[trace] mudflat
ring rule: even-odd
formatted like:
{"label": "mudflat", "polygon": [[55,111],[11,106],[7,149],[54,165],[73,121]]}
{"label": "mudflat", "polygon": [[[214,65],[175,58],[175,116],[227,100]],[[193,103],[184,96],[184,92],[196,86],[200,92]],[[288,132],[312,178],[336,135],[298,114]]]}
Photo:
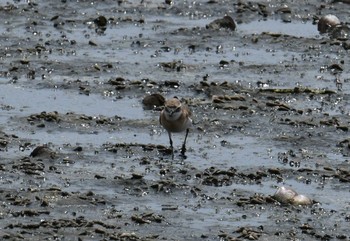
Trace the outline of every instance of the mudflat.
{"label": "mudflat", "polygon": [[[0,236],[3,240],[349,240],[350,204],[349,74],[348,1],[253,1],[111,1],[23,1],[0,2],[1,30],[0,104],[1,110],[0,161]],[[194,125],[188,136],[186,156],[179,155],[185,133],[173,134],[175,154],[171,159],[167,132],[158,123],[163,100],[175,96],[188,105],[192,112]],[[342,25],[335,33],[318,33],[317,21],[328,13],[338,17]],[[276,191],[290,188],[312,201],[307,204],[276,197]],[[153,95],[157,97],[146,104],[143,100]]]}

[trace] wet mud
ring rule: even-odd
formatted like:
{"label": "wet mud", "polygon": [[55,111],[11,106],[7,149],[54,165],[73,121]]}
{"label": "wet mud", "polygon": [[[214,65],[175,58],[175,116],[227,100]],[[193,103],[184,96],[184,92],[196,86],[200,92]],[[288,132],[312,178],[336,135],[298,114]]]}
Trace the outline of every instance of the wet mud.
{"label": "wet mud", "polygon": [[[92,1],[12,1],[0,3],[1,26],[0,45],[1,120],[0,143],[1,156],[0,169],[0,236],[2,240],[349,240],[350,204],[349,74],[348,1],[301,1],[286,3],[278,1]],[[185,133],[173,134],[175,154],[172,159],[167,132],[159,125],[159,114],[165,99],[176,96],[193,111],[194,125],[189,134],[185,157],[179,154]],[[336,15],[342,24],[322,34],[318,32],[318,20],[328,14]]]}

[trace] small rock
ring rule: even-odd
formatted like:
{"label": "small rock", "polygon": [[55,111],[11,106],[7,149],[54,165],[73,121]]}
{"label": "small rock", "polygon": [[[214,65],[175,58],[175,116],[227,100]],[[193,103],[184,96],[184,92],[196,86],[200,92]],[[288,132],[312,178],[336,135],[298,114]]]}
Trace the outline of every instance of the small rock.
{"label": "small rock", "polygon": [[80,146],[77,146],[77,147],[72,150],[76,152],[80,152],[84,149]]}
{"label": "small rock", "polygon": [[132,173],[132,175],[131,179],[142,179],[143,177],[143,175],[138,173]]}
{"label": "small rock", "polygon": [[165,0],[165,3],[169,5],[172,5],[173,3],[173,1],[171,0]]}
{"label": "small rock", "polygon": [[343,25],[338,25],[331,29],[330,34],[329,34],[332,39],[340,40],[341,41],[345,41],[349,40],[350,32],[350,28],[348,26],[341,24]]}
{"label": "small rock", "polygon": [[236,29],[236,24],[232,18],[233,17],[227,16],[224,17],[220,19],[215,20],[207,25],[206,28],[209,29],[217,30],[221,28],[224,28],[229,29],[233,31]]}
{"label": "small rock", "polygon": [[347,42],[343,42],[342,45],[345,50],[349,50],[350,48],[350,41],[345,41]]}
{"label": "small rock", "polygon": [[106,17],[102,16],[100,16],[94,20],[94,23],[99,27],[105,27],[107,25],[107,21]]}
{"label": "small rock", "polygon": [[50,158],[54,158],[56,154],[56,153],[49,148],[50,147],[44,146],[38,146],[31,152],[30,157],[36,157],[45,158],[49,157]]}
{"label": "small rock", "polygon": [[154,108],[155,107],[159,107],[164,105],[165,101],[165,99],[161,94],[155,93],[156,94],[146,95],[142,101],[142,102],[145,108],[150,109]]}

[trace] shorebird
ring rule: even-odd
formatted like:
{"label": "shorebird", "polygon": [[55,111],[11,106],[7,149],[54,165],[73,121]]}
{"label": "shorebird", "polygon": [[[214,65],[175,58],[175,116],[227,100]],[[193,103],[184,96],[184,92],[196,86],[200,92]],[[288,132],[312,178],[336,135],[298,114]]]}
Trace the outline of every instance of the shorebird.
{"label": "shorebird", "polygon": [[159,120],[161,125],[167,130],[169,138],[170,143],[170,147],[172,151],[172,157],[173,155],[173,144],[171,132],[181,132],[186,131],[185,139],[182,146],[181,153],[184,157],[186,150],[186,142],[189,131],[192,125],[191,113],[188,107],[184,105],[176,98],[171,98],[164,103],[164,108],[161,112]]}

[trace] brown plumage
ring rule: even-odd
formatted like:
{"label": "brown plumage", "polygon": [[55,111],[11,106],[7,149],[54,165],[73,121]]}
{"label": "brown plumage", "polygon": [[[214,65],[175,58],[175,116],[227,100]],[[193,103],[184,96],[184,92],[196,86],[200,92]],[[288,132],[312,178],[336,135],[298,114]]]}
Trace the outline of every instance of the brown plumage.
{"label": "brown plumage", "polygon": [[171,136],[171,132],[179,132],[186,131],[185,139],[182,148],[181,154],[184,155],[186,150],[185,146],[190,127],[192,126],[191,113],[188,107],[182,104],[177,98],[173,98],[166,101],[164,105],[164,108],[161,113],[159,119],[162,126],[167,130],[169,136],[170,146],[173,150],[173,144]]}

